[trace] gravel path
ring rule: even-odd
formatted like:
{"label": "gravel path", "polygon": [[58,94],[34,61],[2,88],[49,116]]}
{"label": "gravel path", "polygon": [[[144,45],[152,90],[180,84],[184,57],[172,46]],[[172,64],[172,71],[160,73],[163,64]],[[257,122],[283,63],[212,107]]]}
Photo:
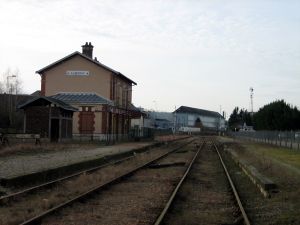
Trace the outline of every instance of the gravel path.
{"label": "gravel path", "polygon": [[8,156],[0,157],[0,178],[9,178],[41,171],[59,167],[79,162],[93,159],[102,157],[107,155],[111,155],[129,151],[135,149],[141,148],[150,145],[154,142],[141,142],[139,143],[126,143],[109,146],[102,147],[91,149],[77,149],[48,152],[37,153],[28,155],[20,155]]}

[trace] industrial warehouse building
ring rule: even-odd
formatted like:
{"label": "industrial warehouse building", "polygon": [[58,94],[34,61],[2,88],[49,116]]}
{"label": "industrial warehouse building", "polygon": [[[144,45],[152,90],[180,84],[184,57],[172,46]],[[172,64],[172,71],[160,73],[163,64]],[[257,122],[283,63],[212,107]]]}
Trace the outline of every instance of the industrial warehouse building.
{"label": "industrial warehouse building", "polygon": [[73,138],[90,138],[94,140],[117,140],[127,135],[129,131],[131,117],[136,113],[136,109],[132,104],[132,86],[137,84],[121,73],[101,63],[95,57],[93,60],[93,45],[87,42],[82,48],[82,53],[77,51],[37,71],[41,78],[41,96],[51,97],[51,98],[70,105],[78,110],[73,112],[72,127],[72,132]]}
{"label": "industrial warehouse building", "polygon": [[187,127],[197,127],[202,129],[200,130],[222,131],[224,131],[226,128],[225,118],[219,113],[217,112],[201,109],[184,106],[182,106],[173,112],[175,119],[176,129],[179,130],[180,128]]}

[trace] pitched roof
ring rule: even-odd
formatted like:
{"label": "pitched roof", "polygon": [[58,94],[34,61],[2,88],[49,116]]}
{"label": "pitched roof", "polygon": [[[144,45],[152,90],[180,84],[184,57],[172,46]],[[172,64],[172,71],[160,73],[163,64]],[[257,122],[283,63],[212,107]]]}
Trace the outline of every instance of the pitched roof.
{"label": "pitched roof", "polygon": [[222,117],[221,114],[220,114],[217,112],[201,109],[184,106],[179,107],[176,111],[175,109],[174,113],[183,113],[198,114],[203,116],[214,117]]}
{"label": "pitched roof", "polygon": [[59,93],[50,97],[58,100],[63,101],[70,104],[102,104],[113,105],[113,102],[110,100],[98,95],[94,93],[79,93],[73,92],[75,93],[70,92],[72,93]]}
{"label": "pitched roof", "polygon": [[63,109],[70,111],[78,111],[78,109],[74,107],[73,107],[66,103],[57,99],[50,97],[41,96],[37,96],[29,100],[22,104],[17,107],[18,109],[22,109],[26,107],[26,106],[35,105],[47,105],[50,103],[54,104]]}
{"label": "pitched roof", "polygon": [[36,91],[29,95],[36,96],[41,96],[41,92],[42,91],[38,90]]}
{"label": "pitched roof", "polygon": [[36,72],[36,73],[41,74],[46,71],[61,63],[62,63],[77,55],[80,56],[85,59],[111,72],[117,76],[118,76],[126,80],[135,85],[137,85],[137,83],[133,81],[121,73],[103,64],[98,61],[94,60],[83,54],[77,51],[76,51],[68,55],[61,59],[56,61],[41,69],[37,71]]}
{"label": "pitched roof", "polygon": [[131,103],[130,103],[128,107],[128,109],[134,111],[141,112],[141,109],[138,108]]}

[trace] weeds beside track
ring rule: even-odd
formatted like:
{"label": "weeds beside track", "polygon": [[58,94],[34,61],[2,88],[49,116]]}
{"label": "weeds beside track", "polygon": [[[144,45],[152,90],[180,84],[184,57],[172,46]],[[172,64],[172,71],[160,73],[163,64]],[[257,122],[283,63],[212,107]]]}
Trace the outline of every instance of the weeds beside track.
{"label": "weeds beside track", "polygon": [[[117,166],[112,165],[107,168],[101,168],[99,175],[94,172],[90,174],[84,173],[76,177],[76,179],[68,179],[55,185],[51,184],[51,188],[47,188],[40,192],[36,193],[36,191],[30,190],[31,194],[26,193],[19,194],[16,196],[10,196],[15,201],[11,201],[7,199],[2,199],[2,206],[0,212],[5,216],[1,218],[1,224],[19,224],[24,218],[29,220],[22,224],[34,224],[38,217],[42,218],[42,216],[55,211],[69,204],[79,196],[86,194],[90,191],[97,190],[97,183],[104,187],[108,183],[113,182],[113,179],[117,176],[121,177],[121,174],[131,171],[132,173],[132,167],[137,168],[142,164],[151,158],[153,161],[153,158],[157,159],[158,155],[162,156],[163,152],[169,151],[170,147],[178,145],[176,142],[169,145],[169,146],[156,151],[152,150],[143,154],[137,154],[134,158],[137,160],[124,160],[128,163],[122,163]],[[30,222],[30,216],[39,215]],[[185,144],[189,141],[185,140],[180,142],[181,143]],[[45,209],[47,213],[42,213]]]}
{"label": "weeds beside track", "polygon": [[213,139],[210,139],[200,153],[193,166],[186,174],[186,180],[179,183],[159,216],[153,225],[167,224],[177,225],[186,224],[184,225],[195,224],[197,220],[199,224],[242,224],[250,225],[249,220],[240,200],[238,194],[220,154],[219,153],[218,148]]}

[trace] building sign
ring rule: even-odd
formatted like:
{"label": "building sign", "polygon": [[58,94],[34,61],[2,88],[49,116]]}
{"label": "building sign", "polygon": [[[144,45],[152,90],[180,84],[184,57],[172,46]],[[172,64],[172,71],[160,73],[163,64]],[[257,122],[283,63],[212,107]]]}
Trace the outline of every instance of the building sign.
{"label": "building sign", "polygon": [[71,76],[89,76],[89,71],[66,71],[66,75]]}

